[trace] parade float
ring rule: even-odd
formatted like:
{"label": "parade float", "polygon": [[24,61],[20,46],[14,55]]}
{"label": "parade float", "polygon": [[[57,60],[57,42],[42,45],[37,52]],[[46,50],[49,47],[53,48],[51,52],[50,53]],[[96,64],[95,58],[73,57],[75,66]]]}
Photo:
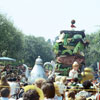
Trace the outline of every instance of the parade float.
{"label": "parade float", "polygon": [[85,31],[83,30],[80,31],[75,29],[76,28],[74,24],[75,24],[75,20],[72,20],[71,23],[71,30],[61,30],[59,36],[56,37],[54,45],[53,50],[56,56],[55,58],[56,60],[56,72],[58,72],[62,75],[68,75],[69,72],[72,67],[72,65],[75,61],[78,62],[79,66],[80,64],[79,70],[82,72],[84,68],[85,64],[85,58],[84,51],[87,46],[88,46],[89,42],[86,40],[85,39]]}
{"label": "parade float", "polygon": [[[72,76],[69,74],[71,70],[73,70],[77,72],[77,79],[78,78],[82,79],[82,77],[87,76],[91,74],[89,74],[87,75],[87,72],[84,72],[85,64],[85,51],[84,51],[87,46],[88,46],[89,42],[86,40],[85,39],[85,31],[83,30],[80,31],[75,29],[75,20],[72,20],[71,23],[71,30],[64,30],[60,31],[60,32],[59,36],[55,39],[55,44],[54,42],[53,50],[56,56],[55,55],[55,59],[56,65],[53,61],[44,63],[44,65],[42,59],[39,57],[36,59],[35,64],[30,74],[29,75],[28,68],[24,63],[24,67],[26,68],[25,75],[28,79],[29,84],[30,83],[32,83],[36,80],[35,79],[39,78],[43,78],[47,79],[51,77],[56,74],[59,74],[63,76]],[[51,72],[47,75],[46,76],[46,71]],[[76,78],[76,77],[71,77],[71,79]],[[83,72],[83,74],[80,73]],[[75,76],[74,73],[73,76]],[[78,64],[78,68],[77,66]]]}

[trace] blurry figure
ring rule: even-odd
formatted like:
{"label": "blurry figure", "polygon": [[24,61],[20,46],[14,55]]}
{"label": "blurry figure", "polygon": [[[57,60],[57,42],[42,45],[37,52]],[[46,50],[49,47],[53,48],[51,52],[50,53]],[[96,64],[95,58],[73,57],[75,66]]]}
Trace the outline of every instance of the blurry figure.
{"label": "blurry figure", "polygon": [[[30,90],[36,90],[38,93],[40,97],[39,96],[39,100],[44,100],[44,98],[43,91],[41,89],[34,85],[28,85],[22,88],[24,88],[24,93]],[[29,100],[36,100],[32,98],[32,99]],[[22,100],[24,99],[19,99]],[[25,99],[28,100],[30,99]]]}
{"label": "blurry figure", "polygon": [[54,82],[56,93],[59,99],[61,100],[61,98],[65,99],[65,93],[66,89],[65,82],[67,81],[66,76],[58,76],[55,78],[55,82]]}
{"label": "blurry figure", "polygon": [[27,79],[24,74],[21,76],[21,80],[19,80],[23,83],[26,83]]}
{"label": "blurry figure", "polygon": [[75,61],[72,66],[72,68],[74,69],[70,70],[69,75],[69,77],[73,79],[74,78],[78,78],[78,74],[79,64]]}
{"label": "blurry figure", "polygon": [[39,100],[40,97],[37,91],[35,90],[30,90],[32,89],[29,90],[23,94],[23,100]]}
{"label": "blurry figure", "polygon": [[1,78],[0,87],[0,91],[2,88],[6,88],[5,87],[9,89],[10,91],[10,86],[5,76],[2,76]]}
{"label": "blurry figure", "polygon": [[49,83],[47,82],[43,84],[41,88],[44,94],[44,98],[45,96],[44,100],[58,100],[56,99],[55,98],[55,88],[53,83]]}
{"label": "blurry figure", "polygon": [[100,84],[100,71],[98,77],[98,81]]}
{"label": "blurry figure", "polygon": [[82,79],[81,83],[85,82],[87,80],[93,80],[94,78],[93,73],[91,68],[87,67],[83,70],[85,71],[81,73],[82,77]]}
{"label": "blurry figure", "polygon": [[71,80],[70,86],[74,86],[78,87],[79,83],[79,82],[78,78],[73,78],[75,79]]}
{"label": "blurry figure", "polygon": [[42,84],[47,81],[43,78],[39,78],[35,80],[35,85],[40,88],[41,88]]}
{"label": "blurry figure", "polygon": [[10,90],[8,88],[4,88],[2,89],[1,90],[1,95],[0,100],[16,100],[11,98],[10,97]]}
{"label": "blurry figure", "polygon": [[[82,91],[81,91],[75,95],[75,97],[82,96],[86,97],[86,98],[91,96],[91,93],[89,91],[90,88],[93,84],[88,80],[84,82],[83,81],[83,85],[82,83],[83,87]],[[87,90],[88,88],[88,92]]]}
{"label": "blurry figure", "polygon": [[10,96],[11,94],[11,97],[16,99],[19,92],[20,85],[19,87],[19,85],[16,81],[18,80],[15,78],[13,78],[9,80],[9,84],[11,89]]}
{"label": "blurry figure", "polygon": [[[87,100],[86,97],[82,96],[80,96],[75,99],[76,100]],[[91,100],[91,99],[90,98],[90,100]]]}
{"label": "blurry figure", "polygon": [[68,100],[75,100],[75,92],[73,91],[69,91],[68,94]]}

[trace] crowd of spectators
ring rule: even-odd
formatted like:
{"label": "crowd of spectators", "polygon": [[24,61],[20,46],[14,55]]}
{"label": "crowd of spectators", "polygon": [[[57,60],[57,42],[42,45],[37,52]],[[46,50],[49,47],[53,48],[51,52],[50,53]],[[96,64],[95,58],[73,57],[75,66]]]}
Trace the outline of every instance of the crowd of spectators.
{"label": "crowd of spectators", "polygon": [[36,79],[34,83],[30,85],[31,84],[28,84],[27,78],[26,78],[24,73],[25,69],[21,66],[16,69],[18,71],[13,70],[9,68],[4,69],[0,74],[1,79],[0,80],[0,100],[100,100],[99,95],[100,97],[99,93],[100,83],[97,81],[92,80],[88,80],[82,83],[78,80],[78,78],[71,79],[71,80],[69,79],[65,76],[58,76],[54,75],[54,77],[51,77],[46,80],[42,78],[40,78]]}

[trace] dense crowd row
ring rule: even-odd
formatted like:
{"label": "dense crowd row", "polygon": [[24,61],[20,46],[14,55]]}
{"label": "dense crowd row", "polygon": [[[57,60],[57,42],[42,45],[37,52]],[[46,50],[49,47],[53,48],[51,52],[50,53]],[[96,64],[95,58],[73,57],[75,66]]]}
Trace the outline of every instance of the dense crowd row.
{"label": "dense crowd row", "polygon": [[67,77],[65,76],[56,76],[52,77],[47,80],[46,80],[42,78],[36,79],[34,83],[32,85],[28,84],[27,79],[26,80],[25,75],[21,74],[20,75],[16,77],[16,73],[12,73],[9,77],[9,74],[8,74],[1,76],[0,88],[1,96],[0,100],[32,100],[98,100],[98,91],[100,84],[98,82],[88,81],[83,82],[81,85],[78,79],[79,78],[75,78],[71,80],[67,79]]}

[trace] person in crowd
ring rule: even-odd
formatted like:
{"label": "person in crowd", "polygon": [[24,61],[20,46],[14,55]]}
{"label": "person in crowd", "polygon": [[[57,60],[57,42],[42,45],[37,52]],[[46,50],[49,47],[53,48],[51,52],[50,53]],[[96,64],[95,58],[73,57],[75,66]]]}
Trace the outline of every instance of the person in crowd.
{"label": "person in crowd", "polygon": [[[24,92],[25,93],[30,90],[34,90],[37,91],[40,97],[39,96],[39,100],[44,100],[44,95],[42,90],[35,85],[28,85],[24,87],[23,86]],[[17,99],[19,100],[23,100],[24,97],[22,98]],[[24,94],[22,95],[24,96]],[[35,100],[34,98],[33,100]]]}
{"label": "person in crowd", "polygon": [[21,83],[20,86],[20,90],[18,94],[18,98],[22,98],[23,96],[24,91],[23,87],[27,86],[29,84],[27,83]]}
{"label": "person in crowd", "polygon": [[65,92],[66,88],[65,83],[67,80],[66,81],[66,76],[59,76],[61,77],[56,77],[55,80],[54,84],[58,86],[59,90],[60,93],[62,98],[65,99]]}
{"label": "person in crowd", "polygon": [[23,83],[26,83],[27,81],[27,77],[26,79],[25,74],[22,74],[21,76],[21,80],[19,80]]}
{"label": "person in crowd", "polygon": [[87,100],[86,97],[82,96],[78,96],[78,97],[74,99],[76,100]]}
{"label": "person in crowd", "polygon": [[32,89],[29,90],[23,94],[23,100],[39,100],[40,97],[37,91],[35,90],[30,90]]}
{"label": "person in crowd", "polygon": [[74,80],[73,78],[69,84],[70,88],[72,86],[78,87],[80,85],[79,82],[78,78],[74,78]]}
{"label": "person in crowd", "polygon": [[35,85],[40,88],[41,88],[42,84],[47,81],[43,78],[39,78],[35,80]]}
{"label": "person in crowd", "polygon": [[67,97],[66,100],[75,100],[75,92],[73,91],[68,91]]}
{"label": "person in crowd", "polygon": [[42,86],[41,88],[44,94],[44,100],[57,100],[57,98],[55,98],[55,88],[53,83],[45,82]]}
{"label": "person in crowd", "polygon": [[91,96],[91,92],[90,94],[89,90],[92,85],[92,83],[88,80],[84,82],[83,83],[83,88],[81,92],[80,90],[80,92],[76,94],[76,98],[78,96],[82,96],[86,97],[86,98]]}
{"label": "person in crowd", "polygon": [[54,83],[55,91],[55,95],[57,96],[57,100],[62,100],[62,97],[63,99],[61,92],[60,94],[60,89],[58,85]]}
{"label": "person in crowd", "polygon": [[0,87],[0,91],[2,88],[6,88],[5,87],[9,89],[10,91],[10,86],[6,78],[6,76],[2,76],[1,78]]}
{"label": "person in crowd", "polygon": [[60,82],[64,84],[66,83],[67,79],[67,77],[66,76],[62,76]]}
{"label": "person in crowd", "polygon": [[47,81],[53,83],[51,82],[55,82],[55,77],[53,76],[49,78],[48,77]]}
{"label": "person in crowd", "polygon": [[1,95],[0,100],[16,100],[11,98],[10,97],[10,90],[7,88],[2,88],[0,92],[1,92]]}
{"label": "person in crowd", "polygon": [[17,98],[17,96],[19,92],[20,87],[18,83],[16,82],[16,78],[13,78],[9,80],[9,84],[11,89],[10,95],[14,98]]}

